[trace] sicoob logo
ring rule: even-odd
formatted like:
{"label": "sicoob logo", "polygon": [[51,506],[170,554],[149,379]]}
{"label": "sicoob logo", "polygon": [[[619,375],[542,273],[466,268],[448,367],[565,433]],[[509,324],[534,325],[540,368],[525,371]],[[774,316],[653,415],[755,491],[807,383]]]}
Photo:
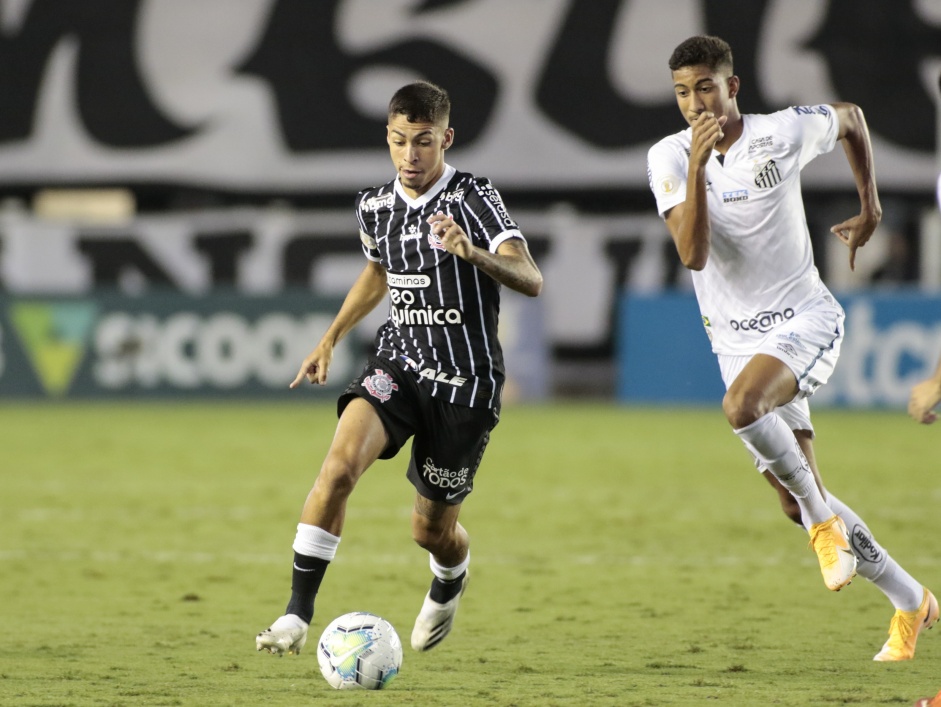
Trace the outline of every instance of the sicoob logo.
{"label": "sicoob logo", "polygon": [[379,369],[375,369],[375,374],[367,377],[363,380],[363,385],[369,393],[369,394],[383,402],[391,398],[392,392],[397,391],[398,387],[389,374]]}

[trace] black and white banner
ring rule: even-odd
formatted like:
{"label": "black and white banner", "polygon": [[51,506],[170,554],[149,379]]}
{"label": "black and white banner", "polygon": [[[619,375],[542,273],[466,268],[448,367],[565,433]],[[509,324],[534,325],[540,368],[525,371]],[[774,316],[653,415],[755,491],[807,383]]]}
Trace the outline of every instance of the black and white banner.
{"label": "black and white banner", "polygon": [[[353,211],[244,207],[179,213],[145,215],[120,225],[79,225],[38,219],[26,213],[0,213],[0,291],[23,297],[91,295],[96,292],[118,292],[126,296],[171,292],[196,297],[223,293],[267,297],[286,292],[300,292],[320,298],[343,298],[365,265]],[[672,287],[690,288],[689,276],[679,265],[672,242],[657,213],[596,215],[582,213],[562,204],[538,211],[513,209],[548,284],[538,301],[546,308],[546,333],[550,342],[563,346],[600,347],[611,346],[613,314],[618,292],[627,287],[643,291]],[[386,319],[387,309],[382,305],[364,320],[365,329],[373,332]],[[525,298],[505,288],[504,299]]]}
{"label": "black and white banner", "polygon": [[[904,191],[929,192],[936,174],[938,75],[941,68],[941,2],[937,0],[343,0],[0,0],[0,184],[162,183],[237,190],[341,193],[384,181],[391,173],[384,141],[385,109],[391,93],[404,83],[421,77],[444,85],[452,92],[457,143],[450,159],[462,169],[492,178],[501,189],[645,189],[645,151],[655,140],[684,126],[675,104],[666,62],[675,44],[695,33],[718,34],[731,42],[743,88],[739,104],[744,112],[763,112],[791,105],[846,100],[862,105],[873,135],[880,185]],[[843,158],[811,168],[806,184],[852,188]]]}

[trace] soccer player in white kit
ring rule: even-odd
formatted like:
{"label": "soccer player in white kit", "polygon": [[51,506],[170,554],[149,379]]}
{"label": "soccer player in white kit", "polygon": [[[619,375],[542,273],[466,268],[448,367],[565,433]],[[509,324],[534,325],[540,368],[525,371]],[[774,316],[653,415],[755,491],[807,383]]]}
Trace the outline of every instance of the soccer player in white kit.
{"label": "soccer player in white kit", "polygon": [[800,170],[816,156],[830,151],[842,141],[860,197],[860,213],[833,227],[832,232],[848,246],[850,267],[854,268],[856,251],[868,241],[881,218],[868,130],[861,109],[849,103],[790,108],[767,115],[741,115],[736,103],[741,81],[734,75],[731,48],[718,37],[695,36],[678,45],[669,61],[678,107],[690,127],[658,142],[648,153],[648,178],[683,265],[691,270],[703,322],[727,388],[722,410],[767,479],[777,489],[785,512],[808,530],[827,588],[836,591],[850,583],[857,571],[881,589],[896,608],[886,643],[874,659],[881,662],[913,659],[918,633],[938,620],[939,610],[936,598],[893,560],[854,511],[824,488],[814,459],[808,397],[831,376],[843,336],[844,311],[823,283],[815,266],[801,195]]}

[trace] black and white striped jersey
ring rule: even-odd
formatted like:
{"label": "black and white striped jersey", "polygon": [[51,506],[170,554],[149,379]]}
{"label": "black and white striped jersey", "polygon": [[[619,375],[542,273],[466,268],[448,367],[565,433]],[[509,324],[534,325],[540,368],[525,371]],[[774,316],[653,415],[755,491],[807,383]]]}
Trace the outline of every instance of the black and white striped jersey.
{"label": "black and white striped jersey", "polygon": [[390,300],[388,319],[376,334],[378,356],[395,360],[421,377],[434,397],[469,407],[492,407],[499,402],[505,377],[502,350],[497,337],[501,285],[474,266],[446,251],[438,238],[432,234],[427,219],[440,210],[451,215],[475,245],[493,252],[508,238],[524,238],[490,181],[446,166],[443,175],[430,190],[417,199],[408,197],[397,178],[382,186],[363,190],[356,197],[356,209],[365,256],[385,266]]}

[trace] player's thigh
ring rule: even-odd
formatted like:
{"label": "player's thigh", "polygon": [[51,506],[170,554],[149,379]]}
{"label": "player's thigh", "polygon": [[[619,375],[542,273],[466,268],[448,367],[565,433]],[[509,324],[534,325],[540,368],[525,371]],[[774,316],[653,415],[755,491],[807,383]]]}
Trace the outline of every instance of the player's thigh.
{"label": "player's thigh", "polygon": [[832,374],[839,356],[843,335],[844,312],[838,303],[828,294],[816,300],[777,327],[757,346],[756,351],[779,359],[790,369],[797,381],[799,397],[808,397],[828,381]]}
{"label": "player's thigh", "polygon": [[772,409],[809,396],[829,379],[838,360],[843,334],[844,313],[839,304],[829,295],[824,295],[811,303],[756,342],[752,356],[719,356],[720,369],[728,392],[723,404],[729,417],[742,417],[741,410],[762,414]]}
{"label": "player's thigh", "polygon": [[345,407],[339,419],[336,431],[329,450],[325,468],[335,469],[337,473],[345,473],[358,476],[382,454],[389,444],[389,436],[381,418],[367,401],[358,397],[351,400]]}
{"label": "player's thigh", "polygon": [[786,401],[791,399],[797,392],[797,385],[796,378],[788,366],[778,358],[764,353],[759,352],[750,358],[739,374],[732,382],[728,389],[731,392],[737,389],[742,390],[748,390],[767,391],[768,396],[782,398]]}
{"label": "player's thigh", "polygon": [[394,457],[419,427],[421,420],[421,394],[414,376],[400,368],[394,361],[372,358],[366,364],[358,377],[354,379],[338,399],[337,405],[338,415],[342,418],[353,401],[358,401],[356,406],[369,405],[381,422],[387,435],[386,444],[377,457],[385,460]]}

